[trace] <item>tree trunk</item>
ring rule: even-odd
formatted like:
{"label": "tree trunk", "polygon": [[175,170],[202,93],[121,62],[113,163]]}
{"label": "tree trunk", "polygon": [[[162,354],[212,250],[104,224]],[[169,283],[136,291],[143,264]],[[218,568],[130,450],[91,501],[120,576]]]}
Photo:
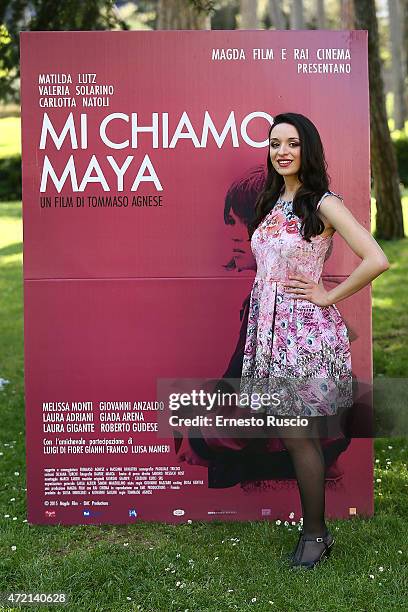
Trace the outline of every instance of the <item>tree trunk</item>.
{"label": "tree trunk", "polygon": [[303,0],[292,0],[291,8],[290,21],[290,26],[292,30],[297,29],[304,29],[303,6]]}
{"label": "tree trunk", "polygon": [[403,221],[396,156],[395,151],[388,128],[379,50],[378,27],[376,13],[375,0],[356,0],[354,5],[355,13],[355,29],[368,30],[368,48],[370,99],[371,155],[372,168],[377,209],[375,237],[381,239],[395,239],[404,237]]}
{"label": "tree trunk", "polygon": [[240,0],[240,6],[241,20],[240,29],[258,29],[259,27],[257,13],[257,0]]}
{"label": "tree trunk", "polygon": [[[340,0],[340,14],[341,28],[344,29],[350,30],[354,29],[354,13],[353,0]],[[360,0],[354,0],[357,2]]]}
{"label": "tree trunk", "polygon": [[184,29],[184,30],[205,29],[211,29],[211,23],[210,16],[204,11],[199,12],[192,4],[189,0],[159,0],[157,10],[157,30]]}
{"label": "tree trunk", "polygon": [[404,23],[403,24],[403,54],[405,66],[405,74],[408,74],[408,0],[402,0],[401,6],[403,19]]}
{"label": "tree trunk", "polygon": [[270,16],[273,26],[277,29],[281,30],[286,29],[286,25],[282,9],[280,0],[269,0],[269,10]]}
{"label": "tree trunk", "polygon": [[392,77],[394,102],[393,109],[393,115],[396,129],[404,129],[405,120],[407,115],[404,93],[404,79],[405,81],[404,67],[402,54],[403,50],[402,45],[402,29],[403,25],[401,21],[402,14],[400,10],[400,4],[399,0],[388,0],[391,51],[392,63]]}
{"label": "tree trunk", "polygon": [[325,5],[324,0],[317,0],[316,3],[316,8],[317,28],[320,29],[324,29],[326,28],[326,24]]}

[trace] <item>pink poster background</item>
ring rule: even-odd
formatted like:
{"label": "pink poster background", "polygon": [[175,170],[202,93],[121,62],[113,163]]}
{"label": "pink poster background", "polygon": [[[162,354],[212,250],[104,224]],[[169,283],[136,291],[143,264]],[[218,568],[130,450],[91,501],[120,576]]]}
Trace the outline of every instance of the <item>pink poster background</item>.
{"label": "pink poster background", "polygon": [[[285,478],[267,478],[247,481],[240,475],[236,484],[215,483],[206,458],[198,456],[187,440],[158,439],[153,432],[132,434],[134,445],[168,445],[164,451],[122,454],[46,454],[47,445],[58,447],[58,438],[128,438],[128,433],[44,433],[44,402],[76,402],[155,401],[157,378],[220,377],[227,369],[243,327],[239,312],[251,289],[254,270],[240,268],[241,251],[249,248],[243,241],[243,227],[225,225],[224,216],[225,197],[232,185],[266,162],[269,120],[282,111],[300,112],[311,118],[321,133],[332,186],[364,227],[370,228],[369,117],[366,31],[162,31],[154,32],[41,32],[21,34],[26,418],[29,522],[38,523],[122,523],[138,521],[243,520],[282,518],[294,510],[296,519],[302,514],[294,480]],[[342,518],[373,514],[372,441],[353,438],[327,471],[327,516]],[[178,466],[178,474],[167,477],[183,484],[137,493],[132,480],[126,490],[108,495],[64,491],[45,495],[44,477],[55,478],[55,470],[65,470],[63,477],[85,484],[86,468],[140,469],[146,489],[152,469]],[[351,345],[354,376],[371,381],[371,293],[368,287],[337,306],[356,336]],[[95,74],[95,84],[110,84],[109,107],[82,107],[82,95],[72,95],[78,106],[42,107],[42,98],[62,99],[63,94],[41,95],[38,75],[72,75],[71,93],[83,75]],[[74,191],[69,176],[59,194],[49,178],[45,192],[39,192],[45,155],[59,177],[72,154],[79,184],[93,155],[98,161],[110,190],[105,192],[100,182],[89,182],[82,193]],[[87,114],[87,147],[74,149],[68,137],[58,150],[49,135],[44,149],[39,148],[45,112],[59,135],[71,112],[78,137],[81,114]],[[359,262],[342,238],[336,234],[332,253],[324,268],[324,280],[341,282]],[[236,147],[229,132],[220,148],[209,131],[206,147],[200,147],[203,122],[207,112],[220,135],[232,111],[237,129]],[[129,207],[96,208],[76,205],[76,197],[127,195]],[[298,63],[350,64],[350,74],[298,74]],[[136,192],[131,186],[147,154],[163,188],[160,192],[152,182],[141,182]],[[137,146],[132,147],[130,117],[136,112],[139,126],[152,126],[152,113],[158,113],[158,142],[154,144],[151,132],[139,132]],[[169,144],[185,112],[197,139],[184,127],[174,147],[163,146],[164,120],[168,119]],[[112,113],[122,113],[105,130],[112,142],[130,142],[119,150],[102,143],[98,125]],[[318,49],[348,49],[352,59],[319,61],[313,58]],[[212,49],[243,48],[246,59],[212,60]],[[123,192],[119,192],[109,156],[121,167],[128,156],[134,156],[124,176]],[[131,206],[132,196],[161,196],[161,206]],[[276,444],[259,460],[262,468],[283,449]],[[253,49],[274,49],[274,59],[253,59]],[[294,49],[308,49],[310,60],[293,60]],[[60,207],[56,197],[74,200],[74,207]],[[242,123],[254,112],[245,129],[252,145],[242,137]],[[40,196],[51,198],[51,207],[41,207]],[[145,421],[155,421],[155,412],[146,412]],[[287,60],[280,58],[286,48]]]}

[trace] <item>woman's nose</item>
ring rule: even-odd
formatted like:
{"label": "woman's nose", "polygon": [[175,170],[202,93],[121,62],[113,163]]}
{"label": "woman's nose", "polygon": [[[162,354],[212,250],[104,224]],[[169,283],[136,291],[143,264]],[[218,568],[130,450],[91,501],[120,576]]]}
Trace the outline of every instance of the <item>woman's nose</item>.
{"label": "woman's nose", "polygon": [[283,144],[282,143],[278,150],[278,154],[282,156],[286,154],[288,152],[288,148]]}

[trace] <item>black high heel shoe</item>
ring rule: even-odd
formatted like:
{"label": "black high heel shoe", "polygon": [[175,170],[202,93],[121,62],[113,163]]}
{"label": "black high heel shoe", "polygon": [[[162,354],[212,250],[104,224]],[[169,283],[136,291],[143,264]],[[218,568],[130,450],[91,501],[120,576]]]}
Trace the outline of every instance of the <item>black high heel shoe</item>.
{"label": "black high heel shoe", "polygon": [[[312,569],[324,560],[329,558],[333,546],[335,542],[334,538],[328,530],[324,537],[309,537],[301,532],[295,552],[290,557],[292,567],[304,567],[310,569]],[[299,561],[302,557],[305,544],[308,541],[323,543],[324,547],[323,551],[312,560],[310,561]],[[300,546],[299,555],[296,555],[296,550]]]}

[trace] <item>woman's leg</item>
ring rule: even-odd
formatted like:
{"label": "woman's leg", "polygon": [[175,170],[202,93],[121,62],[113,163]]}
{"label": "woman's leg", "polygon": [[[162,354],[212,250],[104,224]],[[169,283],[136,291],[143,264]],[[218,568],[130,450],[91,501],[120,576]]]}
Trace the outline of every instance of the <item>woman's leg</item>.
{"label": "woman's leg", "polygon": [[[326,536],[327,530],[325,519],[325,466],[324,457],[319,437],[312,437],[317,435],[316,423],[311,417],[308,427],[278,427],[278,434],[289,453],[293,464],[299,489],[303,515],[303,533],[309,537]],[[308,541],[304,543],[303,552],[297,550],[294,557],[302,556],[299,560],[307,562],[316,558],[325,548],[322,542]]]}

